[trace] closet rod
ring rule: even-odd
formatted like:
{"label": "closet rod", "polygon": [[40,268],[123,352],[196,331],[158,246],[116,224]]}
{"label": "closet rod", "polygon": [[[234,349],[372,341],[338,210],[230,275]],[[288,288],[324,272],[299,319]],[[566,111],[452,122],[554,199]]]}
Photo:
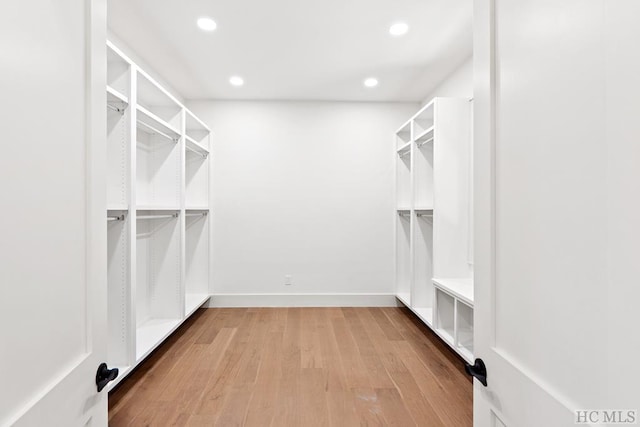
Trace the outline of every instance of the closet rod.
{"label": "closet rod", "polygon": [[433,217],[433,214],[424,214],[418,213],[417,216],[420,217]]}
{"label": "closet rod", "polygon": [[124,213],[123,215],[111,216],[107,216],[107,221],[123,221],[125,218]]}
{"label": "closet rod", "polygon": [[418,143],[417,146],[418,147],[420,147],[428,143],[433,141],[433,137],[431,138],[426,140]]}
{"label": "closet rod", "polygon": [[175,138],[165,133],[146,123],[140,120],[137,120],[137,123],[149,129],[155,133],[168,139],[176,143],[178,142],[178,138]]}
{"label": "closet rod", "polygon": [[204,213],[189,213],[184,216],[188,217],[202,217],[207,216],[207,212],[202,212]]}
{"label": "closet rod", "polygon": [[208,157],[208,154],[204,153],[193,148],[188,145],[186,145],[186,149],[195,153],[201,156],[205,159]]}
{"label": "closet rod", "polygon": [[399,216],[406,217],[411,215],[407,212],[398,212]]}
{"label": "closet rod", "polygon": [[151,215],[142,215],[136,217],[140,220],[155,219],[178,218],[178,213],[174,214]]}

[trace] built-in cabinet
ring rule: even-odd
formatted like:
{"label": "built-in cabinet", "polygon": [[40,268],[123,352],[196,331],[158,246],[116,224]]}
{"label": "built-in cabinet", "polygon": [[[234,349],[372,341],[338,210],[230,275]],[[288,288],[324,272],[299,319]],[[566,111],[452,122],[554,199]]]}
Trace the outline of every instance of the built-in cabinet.
{"label": "built-in cabinet", "polygon": [[120,369],[120,377],[109,385],[114,386],[148,355],[186,319],[210,298],[212,242],[210,222],[210,165],[211,132],[205,124],[109,41],[107,45],[107,123],[108,127],[107,164],[108,304],[108,365]]}
{"label": "built-in cabinet", "polygon": [[473,361],[473,276],[472,172],[471,103],[469,99],[435,98],[397,130],[395,135],[396,161],[396,297],[467,361]]}

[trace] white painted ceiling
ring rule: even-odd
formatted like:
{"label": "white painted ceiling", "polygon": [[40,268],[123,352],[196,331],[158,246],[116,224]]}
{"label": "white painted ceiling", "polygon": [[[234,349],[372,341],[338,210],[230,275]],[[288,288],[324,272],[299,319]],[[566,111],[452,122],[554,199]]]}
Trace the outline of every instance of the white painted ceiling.
{"label": "white painted ceiling", "polygon": [[[116,0],[109,0],[108,20],[110,29],[129,46],[186,99],[322,100],[343,101],[422,101],[440,81],[472,54],[472,0]],[[406,21],[410,26],[410,32],[403,37],[391,37],[387,29],[395,21]],[[197,18],[204,15],[212,17],[218,24],[217,30],[209,34],[196,27]],[[240,88],[232,87],[228,82],[231,75],[242,75],[246,84]],[[370,76],[378,77],[380,85],[372,89],[363,87],[363,80]]]}

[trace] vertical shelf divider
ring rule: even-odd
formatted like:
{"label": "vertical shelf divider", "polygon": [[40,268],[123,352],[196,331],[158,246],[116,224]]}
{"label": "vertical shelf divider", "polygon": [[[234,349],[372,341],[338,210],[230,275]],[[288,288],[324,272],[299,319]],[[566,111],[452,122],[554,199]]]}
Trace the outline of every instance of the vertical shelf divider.
{"label": "vertical shelf divider", "polygon": [[136,307],[137,297],[136,287],[137,267],[137,194],[136,188],[137,164],[137,110],[135,107],[137,104],[137,66],[131,62],[129,104],[130,115],[129,128],[130,141],[128,158],[129,164],[129,177],[128,181],[129,191],[129,240],[129,256],[130,310],[129,314],[131,318],[129,323],[131,330],[130,336],[129,351],[130,366],[134,366],[136,362],[137,346],[137,311]]}
{"label": "vertical shelf divider", "polygon": [[180,113],[181,119],[181,126],[180,130],[181,136],[179,145],[180,161],[180,183],[179,185],[180,191],[180,258],[182,261],[180,271],[180,285],[179,302],[181,313],[181,318],[184,319],[187,315],[185,307],[186,301],[186,224],[186,136],[186,111],[183,106]]}

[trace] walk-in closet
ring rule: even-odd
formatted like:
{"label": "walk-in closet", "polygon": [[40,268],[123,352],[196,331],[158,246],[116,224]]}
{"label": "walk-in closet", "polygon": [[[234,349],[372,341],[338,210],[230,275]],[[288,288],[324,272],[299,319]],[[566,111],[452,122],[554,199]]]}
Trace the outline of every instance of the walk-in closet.
{"label": "walk-in closet", "polygon": [[639,354],[640,246],[640,49],[640,3],[636,0],[321,0],[187,0],[27,0],[0,3],[0,125],[4,139],[0,165],[0,367],[0,427],[82,426],[463,427],[546,427],[632,425],[640,424]]}

